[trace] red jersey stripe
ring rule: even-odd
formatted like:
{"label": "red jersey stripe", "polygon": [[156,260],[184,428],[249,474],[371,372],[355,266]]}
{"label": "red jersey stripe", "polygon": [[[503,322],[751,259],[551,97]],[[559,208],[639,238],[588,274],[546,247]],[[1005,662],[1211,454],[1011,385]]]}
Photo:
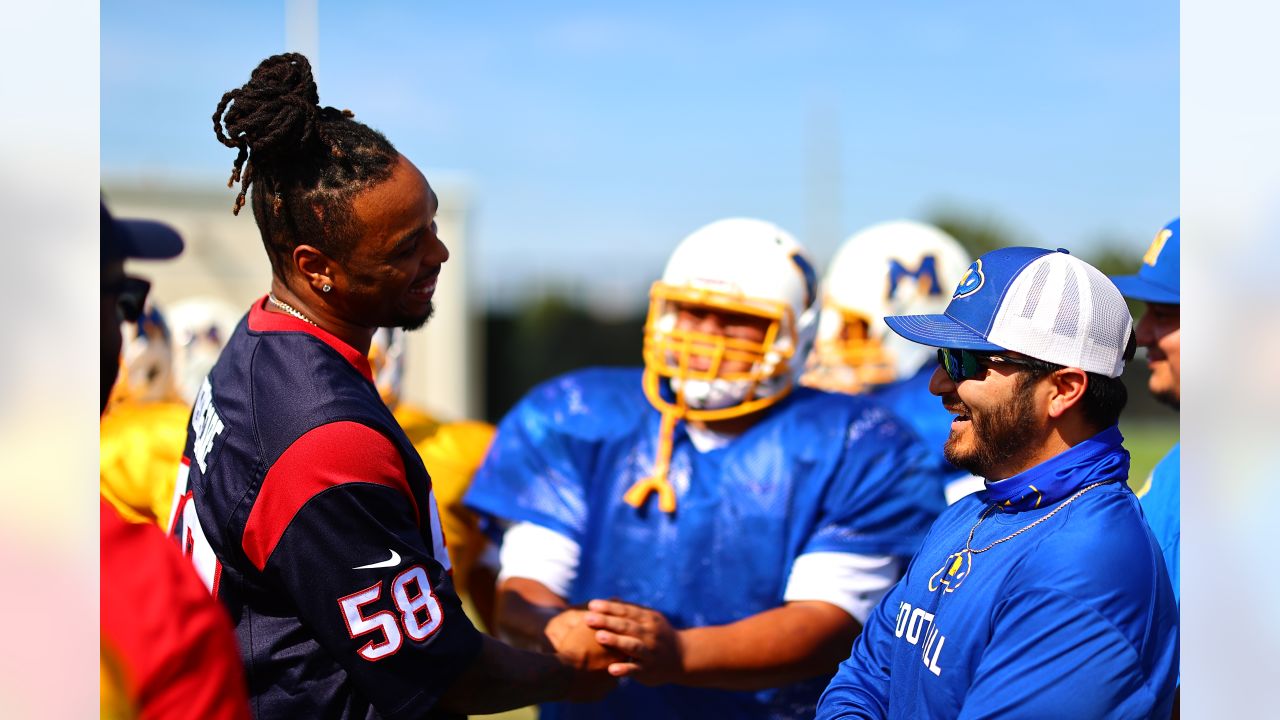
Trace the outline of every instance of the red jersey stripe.
{"label": "red jersey stripe", "polygon": [[302,436],[276,461],[267,474],[248,518],[242,538],[242,547],[254,566],[262,570],[293,518],[312,497],[329,488],[348,483],[368,483],[382,485],[400,490],[412,504],[416,520],[420,523],[419,509],[407,482],[403,460],[391,440],[371,427],[353,421],[341,421],[320,426]]}

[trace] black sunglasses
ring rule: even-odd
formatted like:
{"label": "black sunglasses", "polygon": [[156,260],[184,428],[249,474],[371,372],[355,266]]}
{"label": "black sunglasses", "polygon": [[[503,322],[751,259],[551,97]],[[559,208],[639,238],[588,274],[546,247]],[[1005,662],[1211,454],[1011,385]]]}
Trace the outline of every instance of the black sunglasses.
{"label": "black sunglasses", "polygon": [[149,281],[139,278],[125,276],[117,283],[100,288],[103,294],[117,294],[117,310],[122,320],[132,323],[136,323],[142,314],[150,287]]}
{"label": "black sunglasses", "polygon": [[1047,364],[1041,361],[1024,360],[1003,355],[951,348],[938,348],[937,353],[937,360],[953,381],[958,382],[967,379],[974,379],[981,376],[989,364],[1006,363],[1030,368],[1043,369]]}

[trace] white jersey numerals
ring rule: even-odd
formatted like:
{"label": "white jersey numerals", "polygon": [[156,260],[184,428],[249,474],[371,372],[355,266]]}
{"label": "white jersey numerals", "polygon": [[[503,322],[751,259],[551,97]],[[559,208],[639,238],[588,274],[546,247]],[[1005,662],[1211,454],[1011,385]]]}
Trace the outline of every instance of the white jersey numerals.
{"label": "white jersey numerals", "polygon": [[359,649],[358,653],[367,660],[376,661],[393,654],[398,651],[402,643],[402,637],[394,614],[385,610],[376,612],[366,617],[361,612],[362,607],[379,599],[382,593],[383,585],[381,581],[374,586],[340,599],[339,603],[350,635],[353,639],[363,635],[380,631],[384,635],[381,641],[371,640]]}
{"label": "white jersey numerals", "polygon": [[217,596],[221,565],[204,532],[199,519],[192,493],[188,488],[190,468],[189,462],[185,457],[180,465],[174,492],[173,515],[170,519],[170,534],[178,539],[183,554],[193,565],[198,575],[213,595]]}
{"label": "white jersey numerals", "polygon": [[384,609],[365,616],[361,608],[380,599],[383,589],[382,582],[338,600],[350,636],[354,639],[370,633],[379,633],[380,637],[373,638],[358,650],[359,655],[369,661],[376,661],[394,654],[400,649],[404,635],[417,642],[426,641],[439,630],[443,619],[442,607],[432,589],[425,569],[419,565],[410,568],[399,574],[391,583],[392,598],[399,614]]}

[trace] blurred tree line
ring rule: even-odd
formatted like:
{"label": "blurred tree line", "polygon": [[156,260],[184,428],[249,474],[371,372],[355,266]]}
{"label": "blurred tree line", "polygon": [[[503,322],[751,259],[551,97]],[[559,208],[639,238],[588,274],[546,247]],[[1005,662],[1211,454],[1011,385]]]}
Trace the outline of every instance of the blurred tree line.
{"label": "blurred tree line", "polygon": [[[572,370],[589,366],[640,366],[643,338],[644,310],[634,316],[602,319],[581,304],[570,301],[567,293],[553,293],[537,298],[515,311],[492,311],[483,319],[487,350],[485,354],[485,419],[495,423],[530,389],[541,382]],[[975,257],[994,249],[1020,243],[1041,244],[1054,242],[1051,238],[1026,237],[995,216],[944,205],[927,213],[923,219],[951,234]],[[1081,257],[1108,275],[1136,273],[1147,238],[1102,236]],[[1171,410],[1157,404],[1146,390],[1147,370],[1144,362],[1133,362],[1122,377],[1130,392],[1129,416],[1136,418],[1177,419]],[[1141,303],[1129,303],[1136,320],[1142,310]]]}

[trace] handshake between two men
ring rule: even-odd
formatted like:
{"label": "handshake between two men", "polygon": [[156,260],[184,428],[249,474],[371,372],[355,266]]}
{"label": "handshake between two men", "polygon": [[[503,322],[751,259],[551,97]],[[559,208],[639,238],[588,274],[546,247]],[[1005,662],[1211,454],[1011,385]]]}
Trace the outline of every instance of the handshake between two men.
{"label": "handshake between two men", "polygon": [[535,581],[512,578],[506,581],[499,601],[498,630],[503,639],[518,647],[555,653],[567,663],[612,684],[617,678],[632,677],[645,685],[659,685],[671,682],[678,676],[682,667],[682,650],[679,635],[661,612],[617,600],[592,600],[584,607],[566,607],[563,600]]}

